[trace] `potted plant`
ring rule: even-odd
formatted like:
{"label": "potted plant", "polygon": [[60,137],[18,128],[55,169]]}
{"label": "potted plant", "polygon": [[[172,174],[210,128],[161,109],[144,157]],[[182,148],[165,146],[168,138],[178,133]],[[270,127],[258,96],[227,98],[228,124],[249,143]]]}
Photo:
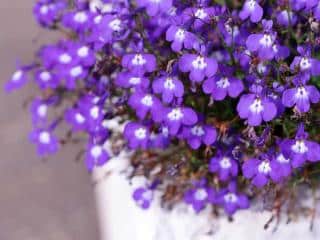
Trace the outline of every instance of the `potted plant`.
{"label": "potted plant", "polygon": [[[249,0],[243,1],[199,0],[195,1],[175,0],[76,0],[38,0],[34,7],[35,18],[42,27],[62,34],[59,41],[45,45],[38,50],[34,62],[19,66],[5,86],[6,91],[10,92],[26,85],[31,75],[39,92],[30,105],[33,125],[30,137],[41,157],[56,153],[62,145],[75,141],[80,134],[85,134],[87,141],[84,151],[78,150],[93,177],[96,188],[102,239],[212,239],[212,234],[222,239],[238,237],[229,234],[247,228],[254,235],[270,237],[269,233],[286,219],[293,220],[295,215],[304,220],[279,228],[278,234],[313,236],[304,226],[314,226],[319,178],[320,147],[319,143],[320,62],[318,54],[320,10],[318,1],[263,1]],[[66,122],[71,130],[58,134],[57,129]],[[270,230],[264,233],[263,226],[254,231],[252,227],[257,221]],[[221,231],[214,231],[219,224]]]}

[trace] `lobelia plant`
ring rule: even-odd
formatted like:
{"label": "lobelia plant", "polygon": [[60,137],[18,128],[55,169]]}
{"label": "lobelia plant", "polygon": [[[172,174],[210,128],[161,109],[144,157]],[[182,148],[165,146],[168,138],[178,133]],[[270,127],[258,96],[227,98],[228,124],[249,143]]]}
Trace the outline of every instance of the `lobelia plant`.
{"label": "lobelia plant", "polygon": [[[18,89],[27,83],[31,74],[40,91],[30,105],[33,127],[30,139],[37,147],[40,157],[55,153],[63,144],[74,141],[76,132],[86,133],[88,143],[84,154],[86,166],[90,172],[105,163],[118,152],[104,146],[107,141],[112,144],[121,141],[121,150],[132,151],[133,175],[144,175],[149,181],[148,185],[139,187],[133,194],[133,198],[141,208],[149,208],[157,188],[162,194],[162,200],[169,206],[180,201],[191,205],[197,213],[209,205],[218,213],[221,208],[231,217],[238,209],[248,208],[250,202],[268,198],[268,205],[278,213],[286,204],[295,204],[296,185],[307,183],[304,187],[313,191],[319,186],[320,156],[320,92],[320,63],[319,59],[320,39],[320,1],[286,0],[276,1],[196,0],[91,0],[38,0],[34,7],[34,17],[43,28],[62,33],[59,42],[42,46],[37,52],[34,63],[19,66],[4,88],[9,92]],[[124,126],[122,135],[108,127],[107,121],[118,118]],[[58,137],[56,130],[65,120],[70,126],[70,131]]]}

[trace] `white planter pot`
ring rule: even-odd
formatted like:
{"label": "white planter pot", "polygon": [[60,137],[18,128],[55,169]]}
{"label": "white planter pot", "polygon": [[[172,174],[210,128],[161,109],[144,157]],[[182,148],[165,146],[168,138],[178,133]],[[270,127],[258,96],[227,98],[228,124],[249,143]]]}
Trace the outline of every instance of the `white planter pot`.
{"label": "white planter pot", "polygon": [[309,230],[310,224],[310,219],[301,219],[288,225],[284,224],[285,218],[275,233],[273,224],[265,231],[263,227],[271,216],[271,212],[254,212],[249,210],[241,211],[237,213],[233,222],[229,222],[225,217],[214,219],[206,210],[197,215],[193,213],[193,210],[183,204],[179,205],[173,211],[169,212],[160,208],[158,200],[156,198],[149,210],[143,210],[138,207],[132,199],[133,186],[129,184],[125,174],[124,169],[128,168],[128,155],[122,153],[120,156],[111,160],[106,166],[95,171],[94,178],[97,182],[95,191],[96,191],[97,206],[100,224],[101,234],[101,240],[210,240],[257,240],[282,240],[286,239],[299,240],[301,239],[306,240],[319,239],[318,219],[315,223],[313,232]]}

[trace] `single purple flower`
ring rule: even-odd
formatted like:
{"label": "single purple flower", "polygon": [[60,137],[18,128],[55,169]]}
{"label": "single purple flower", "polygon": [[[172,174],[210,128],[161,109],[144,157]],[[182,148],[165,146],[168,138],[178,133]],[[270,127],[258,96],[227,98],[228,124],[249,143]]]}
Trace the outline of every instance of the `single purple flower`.
{"label": "single purple flower", "polygon": [[71,29],[76,32],[82,33],[88,30],[91,25],[92,18],[92,14],[88,11],[74,11],[65,14],[62,19],[62,24],[67,28]]}
{"label": "single purple flower", "polygon": [[217,195],[216,199],[214,203],[216,203],[223,206],[226,213],[230,216],[234,214],[238,209],[245,209],[249,208],[249,202],[248,197],[244,194],[238,193],[236,188],[236,184],[233,182],[231,182],[228,187],[228,188],[223,189],[218,192]]}
{"label": "single purple flower", "polygon": [[287,107],[291,107],[295,106],[298,111],[302,113],[308,112],[310,109],[310,102],[313,103],[318,103],[320,100],[320,94],[318,90],[315,86],[311,85],[303,86],[305,85],[299,85],[294,88],[286,89],[283,93],[282,97],[282,101],[283,105]]}
{"label": "single purple flower", "polygon": [[246,1],[244,4],[242,9],[239,14],[240,18],[243,20],[248,19],[246,18],[250,17],[251,22],[255,23],[259,22],[262,18],[263,14],[263,10],[261,6],[259,5],[258,1],[254,0],[246,0]]}
{"label": "single purple flower", "polygon": [[35,74],[35,80],[38,85],[40,89],[45,89],[49,88],[54,89],[58,87],[60,83],[60,79],[58,78],[56,74],[46,70],[38,70]]}
{"label": "single purple flower", "polygon": [[143,209],[148,209],[150,206],[153,199],[153,192],[152,190],[148,188],[140,187],[135,190],[132,196],[135,201],[138,205],[139,206]]}
{"label": "single purple flower", "polygon": [[40,124],[38,123],[42,124],[46,123],[47,119],[48,111],[48,104],[44,101],[38,98],[37,98],[32,101],[30,110],[32,117],[32,123],[35,125]]}
{"label": "single purple flower", "polygon": [[287,27],[291,25],[292,26],[294,26],[295,25],[297,21],[297,16],[291,11],[287,10],[283,10],[277,14],[277,22],[281,25]]}
{"label": "single purple flower", "polygon": [[154,55],[150,54],[147,54],[138,53],[134,54],[128,54],[123,57],[122,62],[122,66],[133,72],[133,73],[142,74],[146,72],[152,72],[155,70],[156,66],[156,59]]}
{"label": "single purple flower", "polygon": [[179,67],[182,72],[190,72],[189,77],[192,82],[199,82],[203,81],[205,77],[212,77],[217,72],[218,66],[217,62],[214,58],[210,58],[202,56],[203,55],[189,54],[184,54],[179,60]]}
{"label": "single purple flower", "polygon": [[[175,108],[168,108],[164,110],[163,115],[163,119],[162,119],[166,126],[168,126],[170,135],[176,135],[182,126],[191,126],[197,123],[198,119],[196,112],[191,108],[185,107],[177,107]],[[161,114],[162,116],[162,113],[158,113]]]}
{"label": "single purple flower", "polygon": [[183,96],[184,92],[184,86],[182,82],[176,77],[167,76],[163,76],[154,80],[152,86],[154,93],[163,95],[162,96],[162,101],[165,103],[170,103],[174,100],[175,96],[176,98],[180,98]]}
{"label": "single purple flower", "polygon": [[184,127],[184,128],[182,132],[183,138],[188,142],[189,146],[193,149],[198,149],[201,145],[202,144],[209,146],[215,142],[217,137],[217,132],[215,128],[211,126],[202,124],[196,124],[196,125],[189,127]]}
{"label": "single purple flower", "polygon": [[279,166],[279,165],[274,162],[272,157],[268,154],[264,154],[259,158],[253,158],[248,160],[244,162],[243,167],[242,165],[243,176],[248,179],[252,179],[252,184],[259,188],[263,187],[264,186],[271,180],[275,182],[279,182],[280,181],[282,176],[281,175],[278,170]]}
{"label": "single purple flower", "polygon": [[229,154],[222,153],[220,152],[215,156],[210,159],[209,170],[209,171],[213,173],[217,173],[220,180],[225,181],[233,177],[236,177],[238,173],[238,165],[235,159]]}
{"label": "single purple flower", "polygon": [[264,28],[264,33],[252,34],[247,38],[246,45],[248,50],[252,52],[258,52],[259,59],[260,58],[264,60],[270,60],[274,58],[275,54],[273,47],[275,43],[276,38],[276,34],[275,33],[271,31],[273,22],[264,20],[262,21]]}
{"label": "single purple flower", "polygon": [[7,92],[11,92],[14,90],[19,89],[24,86],[27,82],[27,80],[28,80],[26,71],[22,69],[18,69],[18,70],[14,72],[10,79],[5,85],[5,91]]}
{"label": "single purple flower", "polygon": [[320,75],[320,61],[316,59],[311,57],[311,51],[309,46],[299,46],[297,49],[300,54],[300,56],[296,56],[290,66],[291,71],[295,71],[297,70],[302,73],[305,74],[309,75],[316,76]]}
{"label": "single purple flower", "polygon": [[292,161],[292,167],[295,168],[301,167],[306,161],[315,162],[320,161],[320,145],[317,143],[313,141],[308,140],[308,135],[309,134],[304,131],[304,125],[302,124],[301,123],[297,131],[295,139],[285,139],[281,142],[280,147],[282,152],[285,157],[291,159]]}
{"label": "single purple flower", "polygon": [[49,131],[48,130],[36,129],[33,131],[32,131],[29,137],[31,142],[37,145],[37,151],[39,156],[45,156],[47,155],[56,153],[58,151],[59,145],[58,139]]}
{"label": "single purple flower", "polygon": [[71,109],[66,110],[65,115],[65,121],[69,123],[72,127],[72,130],[75,131],[79,131],[86,130],[87,126],[86,122],[87,122],[85,115],[81,113],[82,112],[78,109],[71,108]]}
{"label": "single purple flower", "polygon": [[95,144],[89,144],[86,155],[86,158],[85,162],[88,170],[89,171],[91,172],[94,168],[96,166],[102,166],[105,164],[106,164],[110,157],[106,150],[105,150],[103,146]]}
{"label": "single purple flower", "polygon": [[161,111],[162,105],[160,101],[156,97],[151,94],[145,93],[138,91],[133,94],[130,97],[128,101],[129,106],[136,111],[136,115],[141,119],[143,119],[148,115],[146,114],[151,113],[153,119],[157,119],[162,116],[159,116],[159,111]]}
{"label": "single purple flower", "polygon": [[128,142],[129,147],[132,149],[136,149],[140,148],[145,149],[148,147],[148,143],[150,134],[148,128],[139,123],[135,122],[130,122],[126,124],[124,131],[124,136]]}
{"label": "single purple flower", "polygon": [[202,209],[206,208],[205,207],[213,197],[214,197],[215,193],[213,189],[208,187],[205,181],[200,181],[196,183],[195,183],[193,187],[185,192],[184,197],[184,201],[188,204],[192,205],[193,208],[196,213],[199,213]]}
{"label": "single purple flower", "polygon": [[282,178],[285,178],[289,176],[292,172],[291,163],[291,159],[287,158],[281,153],[280,153],[275,156],[275,161],[277,165],[278,163],[278,171]]}
{"label": "single purple flower", "polygon": [[117,76],[115,83],[118,86],[124,88],[134,88],[138,90],[144,90],[148,89],[150,82],[148,78],[138,74],[134,74],[130,72],[120,72]]}
{"label": "single purple flower", "polygon": [[266,97],[262,97],[258,95],[251,93],[252,94],[248,94],[242,95],[237,106],[237,110],[240,117],[240,118],[248,120],[248,124],[252,126],[256,126],[260,125],[263,121],[267,122],[270,121],[276,117],[277,113],[277,108],[274,102],[270,100]]}
{"label": "single purple flower", "polygon": [[198,44],[197,37],[192,33],[187,31],[183,28],[175,25],[171,25],[168,29],[166,33],[166,40],[170,42],[172,42],[171,47],[173,51],[177,52],[181,51],[183,47],[187,49],[191,49],[196,47]]}
{"label": "single purple flower", "polygon": [[239,96],[244,89],[244,86],[241,80],[231,75],[217,75],[204,81],[203,86],[203,91],[207,94],[211,94],[212,98],[219,101],[224,99],[228,95],[233,98],[235,98]]}

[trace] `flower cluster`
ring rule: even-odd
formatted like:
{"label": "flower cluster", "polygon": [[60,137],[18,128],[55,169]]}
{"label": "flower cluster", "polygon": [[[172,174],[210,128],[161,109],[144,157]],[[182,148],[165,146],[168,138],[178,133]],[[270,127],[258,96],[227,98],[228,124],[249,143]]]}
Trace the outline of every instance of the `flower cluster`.
{"label": "flower cluster", "polygon": [[[116,153],[105,147],[105,143],[121,139],[125,150],[133,150],[132,165],[136,174],[143,173],[151,181],[159,182],[155,188],[138,188],[132,196],[142,208],[148,208],[153,198],[153,191],[159,187],[163,192],[163,199],[172,202],[183,199],[198,212],[208,205],[224,208],[229,216],[237,210],[249,207],[249,197],[253,198],[270,186],[276,186],[279,195],[295,183],[307,180],[311,182],[320,165],[320,130],[319,126],[320,108],[320,60],[318,52],[320,48],[320,1],[289,0],[271,1],[247,0],[243,1],[199,0],[193,1],[171,0],[37,0],[34,9],[35,18],[42,27],[61,32],[61,39],[55,43],[46,45],[40,48],[33,63],[18,67],[4,88],[10,92],[28,83],[31,74],[41,93],[31,103],[33,130],[30,136],[31,141],[37,145],[39,154],[43,156],[54,153],[65,143],[73,140],[75,131],[88,134],[85,161],[89,171],[108,162],[109,158]],[[122,135],[108,127],[107,121],[118,117],[125,126]],[[59,137],[56,130],[64,120],[72,129],[66,134]]]}

